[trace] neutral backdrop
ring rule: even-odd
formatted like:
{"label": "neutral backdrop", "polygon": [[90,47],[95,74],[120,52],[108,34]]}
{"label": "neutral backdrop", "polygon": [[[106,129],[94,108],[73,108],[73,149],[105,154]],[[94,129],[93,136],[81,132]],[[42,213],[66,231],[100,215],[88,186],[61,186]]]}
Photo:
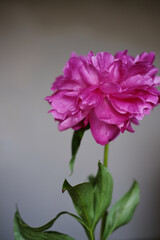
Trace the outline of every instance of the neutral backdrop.
{"label": "neutral backdrop", "polygon": [[[40,226],[55,216],[58,212],[63,210],[75,212],[69,197],[67,193],[61,194],[61,188],[65,177],[73,185],[87,180],[88,175],[97,171],[97,161],[103,159],[103,147],[95,143],[89,131],[85,135],[76,160],[74,174],[70,177],[68,164],[71,154],[70,149],[71,139],[73,131],[69,130],[59,133],[56,123],[48,112],[50,106],[44,101],[44,97],[51,94],[50,87],[56,76],[62,73],[62,70],[72,51],[85,56],[91,49],[95,54],[99,51],[115,52],[121,50],[128,49],[130,54],[134,56],[144,51],[156,51],[156,58],[155,65],[160,68],[160,1],[153,0],[129,1],[61,1],[20,0],[22,1],[0,1],[0,110],[1,114],[0,121],[0,240],[13,240],[13,219],[17,204],[24,220],[32,226]],[[156,107],[150,116],[146,116],[139,126],[134,126],[135,134],[125,132],[110,144],[109,155],[109,167],[114,179],[113,203],[129,189],[134,179],[138,180],[141,190],[141,200],[133,219],[128,225],[115,232],[110,238],[115,240],[126,239],[160,239],[160,177],[159,173],[160,165],[160,107]],[[64,232],[79,240],[86,240],[83,229],[77,222],[69,217],[64,216],[57,221],[53,229]],[[96,239],[99,239],[99,226],[96,231]]]}

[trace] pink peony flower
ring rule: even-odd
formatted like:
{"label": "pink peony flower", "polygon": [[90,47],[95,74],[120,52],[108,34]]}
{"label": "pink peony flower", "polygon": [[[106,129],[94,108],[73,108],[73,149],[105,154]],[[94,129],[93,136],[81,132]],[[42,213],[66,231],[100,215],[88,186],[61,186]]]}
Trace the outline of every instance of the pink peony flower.
{"label": "pink peony flower", "polygon": [[63,70],[63,75],[57,77],[52,87],[53,95],[46,97],[46,99],[50,104],[52,109],[50,111],[55,119],[60,122],[58,126],[60,131],[70,128],[77,130],[84,127],[89,124],[93,136],[98,144],[104,145],[118,136],[119,133],[127,130],[131,132],[135,132],[132,128],[131,123],[137,124],[146,115],[150,114],[151,109],[158,105],[160,102],[160,92],[154,87],[160,84],[160,77],[156,75],[158,70],[153,64],[155,56],[154,52],[148,53],[145,52],[135,58],[127,54],[127,50],[118,52],[114,56],[106,52],[100,52],[95,55],[90,51],[87,56],[78,56],[74,53],[72,53],[70,58]]}

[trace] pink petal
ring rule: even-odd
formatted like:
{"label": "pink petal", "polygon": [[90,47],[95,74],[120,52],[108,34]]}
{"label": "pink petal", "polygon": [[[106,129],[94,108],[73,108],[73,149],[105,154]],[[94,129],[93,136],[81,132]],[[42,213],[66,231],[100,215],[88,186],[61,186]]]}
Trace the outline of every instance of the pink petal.
{"label": "pink petal", "polygon": [[138,119],[137,119],[134,117],[132,117],[131,120],[131,122],[135,124],[135,125],[139,125],[139,123]]}
{"label": "pink petal", "polygon": [[71,57],[67,63],[66,64],[65,68],[63,70],[64,75],[65,79],[69,79],[78,83],[81,88],[85,88],[87,85],[85,81],[84,80],[81,75],[80,70],[82,68],[83,64],[80,58],[78,57]]}
{"label": "pink petal", "polygon": [[130,90],[141,88],[143,88],[143,86],[152,86],[153,84],[153,79],[149,76],[145,75],[147,76],[143,76],[138,74],[139,75],[129,77],[129,78],[124,81],[121,85],[121,87],[124,89],[122,90],[130,89],[128,90],[132,89]]}
{"label": "pink petal", "polygon": [[154,78],[158,71],[158,68],[152,67],[154,68],[150,68],[152,69],[146,74],[153,78],[153,76]]}
{"label": "pink petal", "polygon": [[121,60],[120,60],[113,62],[108,71],[109,71],[109,77],[110,81],[115,83],[119,83],[121,82],[121,78],[123,74],[122,71],[122,64]]}
{"label": "pink petal", "polygon": [[113,93],[122,92],[122,89],[120,85],[116,83],[110,82],[103,82],[99,85],[101,86],[99,87],[102,92],[105,93]]}
{"label": "pink petal", "polygon": [[91,51],[87,54],[86,59],[90,65],[91,63],[92,65],[92,58],[94,55],[95,54]]}
{"label": "pink petal", "polygon": [[58,90],[64,90],[75,91],[79,92],[80,88],[81,89],[80,85],[76,82],[72,80],[64,79],[61,78],[57,80],[56,78],[56,82],[52,85],[54,86],[51,88],[53,91]]}
{"label": "pink petal", "polygon": [[60,113],[53,109],[52,109],[47,113],[51,113],[52,115],[55,119],[55,120],[62,121],[65,119],[67,114],[65,113]]}
{"label": "pink petal", "polygon": [[51,90],[54,91],[55,91],[61,87],[62,86],[63,86],[64,81],[64,77],[65,76],[61,75],[57,77],[55,81],[52,85],[52,86]]}
{"label": "pink petal", "polygon": [[98,81],[98,76],[96,71],[92,65],[88,64],[85,58],[86,57],[80,56],[82,57],[71,57],[65,67],[63,71],[64,73],[65,78],[78,82],[81,87],[83,88],[89,85],[94,85],[98,84],[99,80]]}
{"label": "pink petal", "polygon": [[129,121],[127,126],[126,129],[128,131],[134,133],[135,132],[131,125],[131,122]]}
{"label": "pink petal", "polygon": [[138,90],[132,93],[132,94],[136,95],[134,96],[140,98],[141,99],[145,102],[148,102],[154,104],[154,105],[157,104],[158,100],[158,96],[154,94],[152,94],[148,91]]}
{"label": "pink petal", "polygon": [[70,57],[78,57],[76,52],[72,51]]}
{"label": "pink petal", "polygon": [[[101,94],[97,91],[95,90],[94,92],[94,87],[93,86],[91,87],[86,89],[80,93],[78,98],[77,101],[77,105],[78,105],[80,109],[92,108],[97,106],[99,103],[100,105],[103,98]],[[93,90],[91,90],[92,88]]]}
{"label": "pink petal", "polygon": [[77,113],[73,115],[71,115],[63,121],[59,123],[58,127],[60,131],[67,130],[65,129],[71,128],[77,125],[78,124],[88,115],[89,111],[87,110],[85,111],[80,111]]}
{"label": "pink petal", "polygon": [[99,71],[106,71],[113,62],[114,60],[113,54],[112,56],[110,53],[104,52],[99,52],[97,55],[92,57],[92,62],[94,67]]}
{"label": "pink petal", "polygon": [[75,111],[76,109],[75,98],[71,97],[65,95],[65,91],[59,91],[57,92],[51,96],[47,97],[46,96],[46,100],[51,104],[52,109],[53,109],[59,113],[62,114]]}
{"label": "pink petal", "polygon": [[152,64],[155,58],[155,53],[154,52],[146,53],[148,52],[144,52],[139,56],[139,60],[142,61],[147,61],[151,63]]}
{"label": "pink petal", "polygon": [[125,76],[124,75],[124,80],[128,78],[133,76],[140,75],[142,76],[146,74],[152,69],[152,65],[151,65],[146,62],[140,61],[142,62],[134,62],[136,63],[129,65],[128,63],[127,66],[125,66],[127,70]]}
{"label": "pink petal", "polygon": [[71,128],[75,129],[73,130],[78,130],[82,128],[84,128],[88,125],[89,121],[88,116],[86,116],[84,120],[83,120],[79,123]]}
{"label": "pink petal", "polygon": [[120,51],[115,54],[115,58],[120,59],[122,59],[124,55],[126,55],[128,51],[129,50],[123,50],[125,51]]}
{"label": "pink petal", "polygon": [[154,79],[154,84],[156,85],[160,85],[160,76],[155,76]]}
{"label": "pink petal", "polygon": [[126,120],[128,120],[129,116],[128,114],[122,114],[116,111],[108,100],[105,98],[101,104],[96,107],[95,108],[95,112],[99,120],[100,120],[109,124],[114,124],[119,126],[120,128],[123,125]]}
{"label": "pink petal", "polygon": [[83,62],[83,64],[82,64],[80,69],[79,70],[81,76],[87,84],[92,85],[98,85],[99,83],[99,78],[97,72],[92,65],[88,65],[87,63]]}
{"label": "pink petal", "polygon": [[152,105],[150,103],[146,102],[145,102],[139,98],[134,97],[130,97],[126,95],[126,98],[122,96],[122,98],[111,98],[111,101],[117,111],[124,113],[129,113],[133,116],[134,116],[139,120],[141,120],[145,114],[149,114],[146,112],[151,109],[152,109]]}
{"label": "pink petal", "polygon": [[105,145],[110,141],[117,137],[120,132],[119,128],[115,125],[108,124],[102,121],[100,121],[94,111],[94,109],[90,114],[89,116],[89,120],[90,124],[91,132],[97,143],[102,144],[100,145]]}

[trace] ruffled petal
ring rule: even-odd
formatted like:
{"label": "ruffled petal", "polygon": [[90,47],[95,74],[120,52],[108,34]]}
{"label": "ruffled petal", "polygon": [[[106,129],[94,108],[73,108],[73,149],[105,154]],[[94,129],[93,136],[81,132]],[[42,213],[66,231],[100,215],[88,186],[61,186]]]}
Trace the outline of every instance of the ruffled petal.
{"label": "ruffled petal", "polygon": [[[65,91],[59,91],[57,92],[51,96],[46,97],[46,99],[50,104],[52,108],[55,111],[52,111],[53,117],[54,115],[54,113],[57,112],[59,113],[59,117],[61,113],[63,116],[62,118],[68,114],[70,112],[74,112],[76,109],[77,108],[76,103],[76,99],[73,97],[67,96],[65,95]],[[56,115],[55,117],[57,118]]]}
{"label": "ruffled petal", "polygon": [[135,132],[133,128],[132,129],[131,121],[129,121],[127,126],[126,129],[128,131],[134,133]]}
{"label": "ruffled petal", "polygon": [[88,115],[87,115],[84,120],[79,123],[78,124],[73,126],[72,128],[75,130],[80,130],[78,129],[84,128],[88,125],[89,121],[89,119]]}
{"label": "ruffled petal", "polygon": [[89,65],[85,62],[83,62],[83,63],[79,71],[80,71],[80,76],[81,74],[82,80],[83,78],[85,82],[90,85],[99,85],[99,78],[96,70],[95,69],[92,65]]}
{"label": "ruffled petal", "polygon": [[91,88],[88,88],[80,93],[77,99],[77,105],[78,105],[80,109],[87,109],[87,108],[89,109],[95,107],[100,104],[101,104],[101,103],[103,99],[102,94],[95,90],[97,89],[93,87],[89,87]]}
{"label": "ruffled petal", "polygon": [[136,117],[139,121],[140,120],[145,116],[143,115],[149,114],[151,109],[153,108],[152,104],[145,102],[141,99],[137,97],[131,96],[124,96],[120,98],[113,98],[112,96],[112,103],[117,111],[121,112],[122,113],[128,113],[132,116]]}
{"label": "ruffled petal", "polygon": [[150,71],[148,71],[147,75],[148,75],[153,78],[154,78],[158,71],[158,68],[152,67]]}
{"label": "ruffled petal", "polygon": [[109,124],[114,124],[118,126],[119,127],[123,126],[124,122],[129,118],[129,114],[122,114],[116,111],[111,104],[107,99],[108,98],[105,98],[102,103],[103,104],[101,104],[96,107],[95,108],[95,112],[99,120],[100,120]]}
{"label": "ruffled petal", "polygon": [[63,70],[64,76],[65,79],[69,79],[78,83],[79,84],[81,88],[85,88],[87,85],[85,81],[84,80],[81,75],[80,70],[82,68],[83,64],[80,58],[78,57],[71,57],[67,63],[66,64],[66,65]]}
{"label": "ruffled petal", "polygon": [[116,83],[110,82],[102,82],[99,87],[100,90],[104,93],[113,93],[122,92],[122,89],[120,85]]}
{"label": "ruffled petal", "polygon": [[55,81],[52,85],[52,88],[51,89],[53,92],[59,89],[60,89],[61,85],[62,87],[64,82],[64,77],[65,76],[61,75],[57,77]]}
{"label": "ruffled petal", "polygon": [[146,53],[148,52],[144,52],[138,57],[140,58],[136,60],[141,61],[146,61],[151,63],[149,64],[152,64],[155,58],[155,53],[154,52]]}
{"label": "ruffled petal", "polygon": [[125,51],[118,51],[115,55],[116,60],[117,59],[121,59],[121,61],[124,57],[125,56],[127,55],[128,50],[123,50]]}
{"label": "ruffled petal", "polygon": [[160,85],[160,76],[155,76],[154,79],[154,84],[156,85]]}
{"label": "ruffled petal", "polygon": [[124,71],[123,73],[124,69],[122,69],[122,62],[120,60],[116,60],[118,61],[113,62],[108,71],[109,71],[109,76],[107,80],[114,83],[121,83],[122,81],[122,77],[124,73]]}
{"label": "ruffled petal", "polygon": [[135,124],[135,125],[139,125],[139,123],[138,119],[137,119],[134,117],[132,117],[131,120],[131,122]]}
{"label": "ruffled petal", "polygon": [[66,120],[60,122],[58,126],[59,130],[62,131],[75,126],[81,122],[89,113],[89,110],[85,110],[87,111],[78,111],[76,114],[72,115],[71,115],[65,119]]}
{"label": "ruffled petal", "polygon": [[53,85],[51,89],[51,90],[55,91],[56,90],[66,90],[71,91],[73,91],[71,92],[76,91],[78,95],[78,93],[81,89],[81,86],[76,82],[75,81],[62,78],[58,78],[60,79],[56,79],[56,81]]}
{"label": "ruffled petal", "polygon": [[139,74],[135,76],[132,76],[126,79],[121,85],[121,86],[124,91],[128,89],[130,91],[132,91],[134,89],[144,89],[142,88],[146,86],[151,87],[153,84],[153,79],[149,76],[145,75],[147,76],[144,76]]}
{"label": "ruffled petal", "polygon": [[135,98],[137,97],[141,99],[145,102],[148,102],[153,104],[156,105],[158,101],[158,96],[154,94],[149,93],[151,92],[141,90],[137,90],[131,93],[135,96]]}
{"label": "ruffled petal", "polygon": [[113,63],[114,59],[113,55],[109,53],[105,52],[99,52],[96,56],[92,56],[92,60],[93,66],[99,71],[103,71],[101,72],[107,71],[107,70],[112,63]]}
{"label": "ruffled petal", "polygon": [[91,132],[97,143],[102,144],[100,145],[105,145],[110,141],[117,137],[120,132],[119,128],[115,125],[108,124],[104,122],[99,120],[96,114],[93,109],[89,116],[89,120],[90,124]]}

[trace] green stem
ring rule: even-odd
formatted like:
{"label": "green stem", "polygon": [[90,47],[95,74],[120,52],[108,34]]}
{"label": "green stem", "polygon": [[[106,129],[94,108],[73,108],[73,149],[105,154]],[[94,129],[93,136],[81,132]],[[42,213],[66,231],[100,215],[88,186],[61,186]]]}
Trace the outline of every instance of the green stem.
{"label": "green stem", "polygon": [[104,157],[103,164],[106,168],[108,165],[108,154],[109,148],[109,144],[106,144],[104,147]]}
{"label": "green stem", "polygon": [[91,240],[94,240],[94,236],[92,230],[90,233]]}
{"label": "green stem", "polygon": [[[104,155],[103,164],[106,168],[108,165],[108,158],[109,144],[106,144],[104,147]],[[102,240],[102,239],[104,228],[105,223],[106,219],[106,214],[108,213],[105,212],[102,217],[101,223],[100,236],[100,240]]]}

